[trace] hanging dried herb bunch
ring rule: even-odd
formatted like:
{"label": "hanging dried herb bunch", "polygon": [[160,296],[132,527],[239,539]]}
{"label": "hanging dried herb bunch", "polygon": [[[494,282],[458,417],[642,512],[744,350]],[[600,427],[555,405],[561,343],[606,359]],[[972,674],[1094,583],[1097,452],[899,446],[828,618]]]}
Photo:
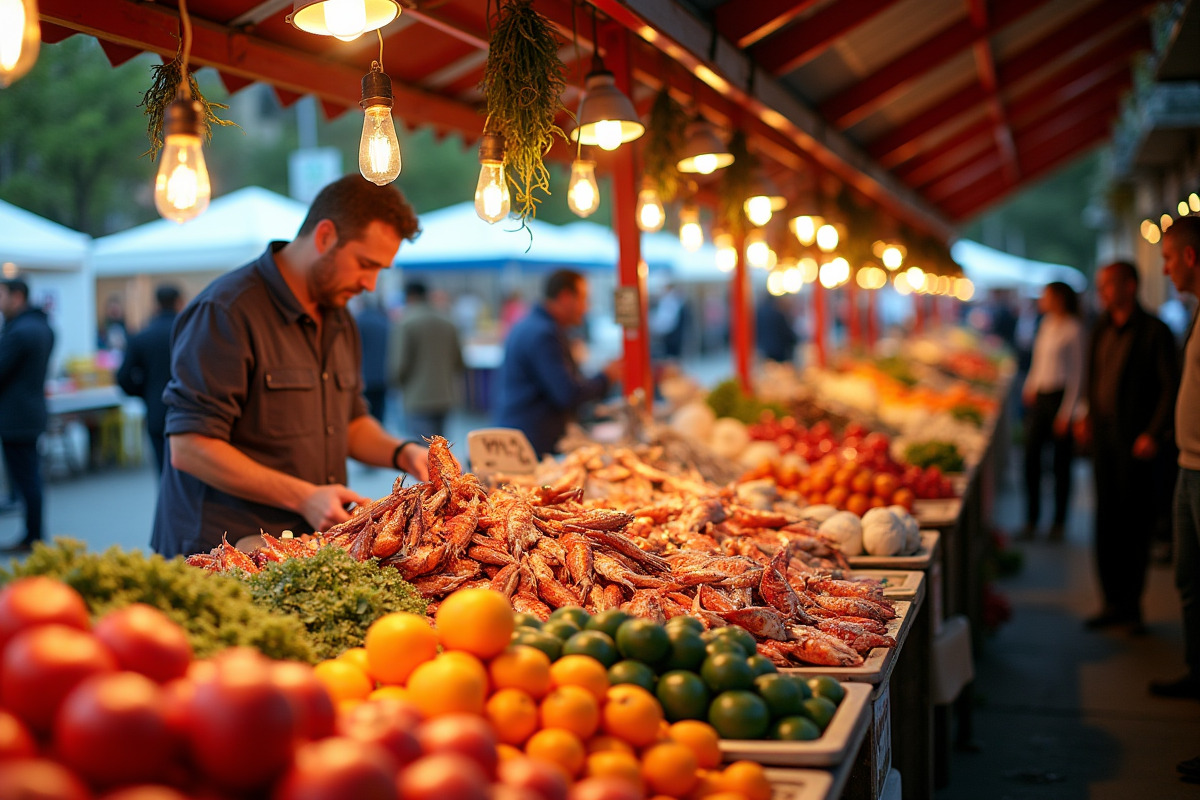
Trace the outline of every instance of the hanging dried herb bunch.
{"label": "hanging dried herb bunch", "polygon": [[644,174],[653,184],[662,202],[669,202],[675,198],[681,186],[681,177],[676,165],[684,144],[688,117],[682,106],[671,97],[667,89],[663,88],[656,97],[650,113],[644,147]]}
{"label": "hanging dried herb bunch", "polygon": [[[147,132],[151,147],[142,155],[149,155],[153,162],[163,146],[163,125],[166,109],[176,97],[181,81],[182,47],[171,61],[151,67],[153,78],[151,86],[144,95],[139,105],[145,108],[144,114],[149,118]],[[193,73],[189,72],[188,78],[192,97],[201,104],[203,111],[201,122],[204,140],[211,140],[212,125],[237,126],[234,122],[218,118],[213,109],[228,110],[228,105],[208,101],[201,93]]]}
{"label": "hanging dried herb bunch", "polygon": [[748,150],[744,133],[739,130],[734,133],[728,145],[728,150],[734,157],[733,163],[722,171],[722,178],[719,190],[719,216],[725,223],[727,230],[736,236],[744,232],[747,228],[743,205],[752,185],[758,161]]}
{"label": "hanging dried herb bunch", "polygon": [[536,206],[541,200],[537,193],[550,194],[549,172],[543,160],[551,147],[556,135],[566,141],[566,135],[554,120],[564,109],[561,98],[565,85],[565,68],[558,55],[561,45],[550,23],[531,7],[532,0],[501,0],[495,22],[492,27],[482,87],[485,95],[489,130],[504,135],[506,176],[514,191],[514,207],[523,224],[536,214]]}

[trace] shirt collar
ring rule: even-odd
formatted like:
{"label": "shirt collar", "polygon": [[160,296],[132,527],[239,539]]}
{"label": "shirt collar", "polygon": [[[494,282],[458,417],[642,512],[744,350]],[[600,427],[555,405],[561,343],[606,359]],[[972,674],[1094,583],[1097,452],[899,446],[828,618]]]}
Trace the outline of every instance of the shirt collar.
{"label": "shirt collar", "polygon": [[269,295],[282,316],[288,323],[296,323],[307,314],[284,279],[274,257],[287,243],[283,241],[270,241],[266,250],[254,263],[254,269],[263,280],[267,287]]}

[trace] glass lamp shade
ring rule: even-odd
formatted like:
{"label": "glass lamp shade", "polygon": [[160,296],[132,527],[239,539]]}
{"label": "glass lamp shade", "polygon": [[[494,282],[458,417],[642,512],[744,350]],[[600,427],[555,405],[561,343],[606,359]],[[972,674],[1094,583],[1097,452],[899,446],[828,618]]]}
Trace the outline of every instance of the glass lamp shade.
{"label": "glass lamp shade", "polygon": [[680,172],[696,174],[710,174],[717,169],[726,167],[733,163],[734,157],[718,136],[710,123],[700,118],[689,123],[685,137],[685,142],[677,168]]}
{"label": "glass lamp shade", "polygon": [[801,215],[792,218],[789,222],[789,227],[800,243],[805,246],[811,246],[816,240],[817,232],[825,222],[821,216],[811,215]]}
{"label": "glass lamp shade", "polygon": [[332,36],[347,41],[353,40],[363,33],[379,29],[396,19],[401,12],[401,5],[395,0],[296,0],[293,4],[293,13],[286,18],[288,22],[298,29],[317,35]]}
{"label": "glass lamp shade", "polygon": [[598,186],[595,176],[595,161],[578,159],[573,162],[571,176],[567,194],[568,206],[572,212],[581,217],[585,218],[591,214],[598,208],[599,202]]}
{"label": "glass lamp shade", "polygon": [[40,46],[40,25],[36,0],[0,0],[0,88],[8,87],[30,70],[36,61]]}
{"label": "glass lamp shade", "polygon": [[841,226],[827,222],[816,230],[816,242],[818,247],[822,252],[827,253],[833,252],[837,249],[842,233]]}
{"label": "glass lamp shade", "polygon": [[200,104],[196,101],[180,98],[168,105],[164,127],[164,145],[159,157],[159,167],[156,175],[154,196],[156,208],[164,218],[181,223],[193,218],[207,209],[211,195],[211,185],[202,150],[199,123],[202,112]]}
{"label": "glass lamp shade", "polygon": [[694,206],[684,206],[680,212],[680,225],[679,236],[682,247],[689,252],[694,252],[700,249],[704,242],[704,234],[700,223],[699,210]]}
{"label": "glass lamp shade", "polygon": [[749,195],[745,200],[743,206],[747,219],[753,224],[760,227],[767,224],[775,212],[781,210],[787,206],[787,199],[779,191],[777,186],[764,174],[758,174],[755,179]]}
{"label": "glass lamp shade", "polygon": [[647,187],[640,190],[636,209],[637,225],[642,232],[656,232],[662,229],[665,222],[665,211],[656,191],[652,188]]}
{"label": "glass lamp shade", "polygon": [[723,232],[714,234],[713,243],[716,249],[715,258],[716,267],[722,272],[731,272],[735,269],[738,262],[738,253],[731,234]]}
{"label": "glass lamp shade", "polygon": [[572,140],[609,151],[614,150],[622,144],[639,138],[645,130],[631,101],[616,87],[613,74],[604,70],[595,70],[586,77],[585,90],[578,114],[579,125],[571,132]]}

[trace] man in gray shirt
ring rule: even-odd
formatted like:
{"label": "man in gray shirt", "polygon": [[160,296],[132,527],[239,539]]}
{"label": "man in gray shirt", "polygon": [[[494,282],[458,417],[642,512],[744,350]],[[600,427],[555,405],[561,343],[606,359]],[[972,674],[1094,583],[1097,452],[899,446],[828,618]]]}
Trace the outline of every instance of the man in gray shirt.
{"label": "man in gray shirt", "polygon": [[286,528],[298,533],[322,530],[349,518],[345,505],[368,500],[345,487],[347,456],[374,466],[403,470],[422,480],[427,477],[427,451],[421,445],[392,438],[369,413],[362,394],[360,337],[345,302],[362,291],[373,291],[380,270],[390,267],[402,240],[412,240],[419,231],[415,213],[394,186],[377,187],[356,174],[344,177],[321,190],[293,242],[273,242],[259,259],[212,282],[181,314],[173,330],[171,380],[163,394],[170,459],[163,472],[151,546],[166,557],[202,552],[216,546],[227,532],[230,542],[263,530],[276,535]]}

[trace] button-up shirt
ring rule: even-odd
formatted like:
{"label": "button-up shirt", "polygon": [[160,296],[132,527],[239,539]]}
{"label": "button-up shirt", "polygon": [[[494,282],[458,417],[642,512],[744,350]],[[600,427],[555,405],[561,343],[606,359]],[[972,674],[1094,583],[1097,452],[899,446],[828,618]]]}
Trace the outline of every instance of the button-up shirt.
{"label": "button-up shirt", "polygon": [[[361,342],[352,316],[344,309],[325,309],[320,327],[304,310],[281,275],[273,254],[286,244],[274,241],[259,259],[212,282],[179,316],[172,335],[172,378],[162,396],[167,409],[165,435],[192,433],[226,441],[259,464],[316,484],[345,483],[349,423],[368,412],[360,387]],[[166,557],[212,549],[226,532],[231,542],[263,530],[276,536],[285,528],[301,534],[313,530],[301,514],[227,494],[168,464],[164,466],[151,546]]]}

